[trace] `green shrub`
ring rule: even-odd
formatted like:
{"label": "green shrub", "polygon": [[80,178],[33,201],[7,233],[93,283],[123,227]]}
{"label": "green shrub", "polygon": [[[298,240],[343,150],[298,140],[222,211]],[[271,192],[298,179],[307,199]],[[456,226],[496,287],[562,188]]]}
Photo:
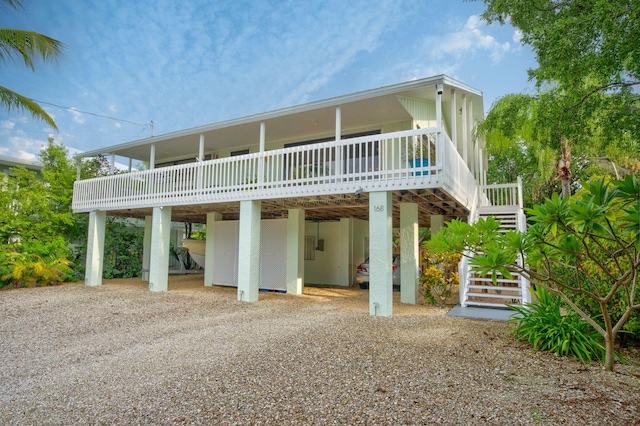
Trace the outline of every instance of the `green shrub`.
{"label": "green shrub", "polygon": [[7,257],[10,259],[5,263],[9,266],[11,272],[2,276],[2,280],[9,284],[16,286],[26,287],[56,284],[63,281],[71,272],[69,266],[70,262],[66,258],[50,257],[44,258],[36,254],[24,254],[16,252]]}
{"label": "green shrub", "polygon": [[424,269],[420,277],[421,293],[425,301],[433,305],[444,306],[448,298],[453,294],[453,290],[459,286],[459,278],[457,270],[461,255],[456,253],[441,253],[431,254],[427,253],[424,260]]}
{"label": "green shrub", "polygon": [[605,347],[601,342],[601,335],[589,324],[573,311],[562,314],[562,302],[559,297],[540,287],[536,290],[531,289],[535,302],[522,305],[514,305],[510,307],[520,315],[514,315],[507,321],[518,324],[508,332],[514,334],[518,340],[522,340],[531,344],[534,349],[553,352],[556,356],[565,356],[572,355],[582,362],[605,359]]}

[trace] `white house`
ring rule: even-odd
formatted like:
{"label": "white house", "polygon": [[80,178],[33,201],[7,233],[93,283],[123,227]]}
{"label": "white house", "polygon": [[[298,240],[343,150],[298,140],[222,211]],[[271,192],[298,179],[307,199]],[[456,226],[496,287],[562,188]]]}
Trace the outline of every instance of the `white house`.
{"label": "white house", "polygon": [[149,270],[149,290],[166,291],[168,282],[169,226],[172,220],[207,224],[204,285],[236,285],[238,300],[256,302],[260,287],[285,288],[288,293],[301,294],[305,283],[351,286],[354,280],[355,268],[368,254],[371,266],[370,293],[370,314],[385,316],[392,314],[392,229],[399,226],[401,234],[401,302],[416,303],[418,292],[418,226],[430,226],[435,230],[446,220],[468,216],[480,200],[477,190],[484,183],[486,163],[482,141],[475,141],[471,131],[484,114],[481,92],[449,77],[440,75],[153,137],[83,153],[78,157],[117,156],[148,162],[150,169],[75,182],[73,208],[76,213],[90,213],[86,285],[101,285],[105,215],[146,218],[144,268]]}

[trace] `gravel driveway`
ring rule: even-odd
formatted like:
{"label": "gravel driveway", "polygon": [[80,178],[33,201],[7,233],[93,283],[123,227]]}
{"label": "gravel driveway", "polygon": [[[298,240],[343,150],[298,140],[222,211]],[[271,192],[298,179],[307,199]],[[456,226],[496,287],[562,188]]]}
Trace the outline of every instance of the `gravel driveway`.
{"label": "gravel driveway", "polygon": [[96,289],[74,284],[55,287],[0,291],[0,425],[141,424],[167,425],[178,424],[381,424],[505,424],[623,425],[640,424],[640,365],[638,351],[624,353],[634,358],[631,365],[616,365],[616,373],[607,373],[597,364],[587,365],[535,351],[503,334],[509,327],[506,323],[446,317],[446,311],[430,307],[394,304],[394,317],[378,318],[368,316],[368,291],[308,287],[302,297],[260,292],[260,302],[253,304],[235,301],[235,288],[202,288],[200,276],[170,277],[169,293],[150,293],[140,280],[111,280]]}

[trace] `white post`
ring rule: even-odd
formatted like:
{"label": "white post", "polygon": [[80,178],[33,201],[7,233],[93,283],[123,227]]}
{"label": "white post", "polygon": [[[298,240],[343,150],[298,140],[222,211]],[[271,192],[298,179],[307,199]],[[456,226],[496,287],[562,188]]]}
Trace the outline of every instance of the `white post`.
{"label": "white post", "polygon": [[436,127],[440,129],[442,128],[442,103],[443,85],[441,84],[437,84],[436,87]]}
{"label": "white post", "polygon": [[463,160],[468,167],[468,133],[467,128],[468,124],[467,115],[467,103],[466,94],[462,94],[462,154]]}
{"label": "white post", "polygon": [[[260,126],[260,131],[259,150],[260,154],[264,154],[265,150],[265,144],[266,134],[265,123],[261,121]],[[258,177],[257,181],[260,186],[264,181],[264,158],[265,157],[261,156],[258,161]]]}
{"label": "white post", "polygon": [[370,275],[369,304],[371,316],[391,316],[393,303],[392,272],[392,213],[391,192],[385,191],[370,192],[369,197],[369,240],[370,248],[369,253]]}
{"label": "white post", "polygon": [[206,233],[205,252],[204,279],[204,286],[213,286],[214,268],[215,231],[216,221],[221,221],[222,217],[221,213],[215,212],[207,213]]}
{"label": "white post", "polygon": [[200,162],[204,161],[204,135],[202,134],[200,134],[199,139],[199,144],[198,161]]}
{"label": "white post", "polygon": [[152,219],[152,216],[145,216],[145,221],[143,241],[143,251],[142,268],[141,277],[143,281],[149,281],[150,256],[151,248]]}
{"label": "white post", "polygon": [[401,303],[418,304],[419,282],[419,276],[418,272],[420,267],[419,250],[418,204],[412,203],[400,203],[400,243]]}
{"label": "white post", "polygon": [[432,215],[431,218],[431,225],[430,227],[431,235],[436,235],[439,231],[444,225],[444,216],[442,215]]}
{"label": "white post", "polygon": [[353,252],[352,248],[353,234],[353,220],[350,218],[340,218],[340,233],[339,242],[340,246],[339,255],[339,263],[340,267],[339,276],[339,285],[347,287],[350,287],[354,280],[355,268],[353,264]]}
{"label": "white post", "polygon": [[[335,174],[338,180],[342,173],[342,165],[343,147],[336,147],[335,165],[336,171],[335,169]],[[341,108],[338,106],[335,113],[336,114],[335,123],[335,139],[338,143],[341,139]]]}
{"label": "white post", "polygon": [[113,153],[112,152],[110,160],[109,175],[113,175],[115,170],[115,154]]}
{"label": "white post", "polygon": [[128,173],[131,173],[132,171],[132,163],[133,159],[131,158],[129,158],[128,161]]}
{"label": "white post", "polygon": [[305,211],[302,209],[288,209],[287,236],[287,293],[292,294],[302,294],[304,290],[304,260],[305,238]]}
{"label": "white post", "polygon": [[86,262],[85,281],[85,285],[90,286],[100,286],[102,283],[102,279],[104,255],[104,245],[106,222],[106,211],[91,211],[89,215],[88,235],[87,244]]}
{"label": "white post", "polygon": [[461,153],[460,144],[458,140],[457,133],[457,112],[458,114],[457,106],[457,102],[455,89],[451,89],[451,135],[452,141],[457,150],[459,155]]}
{"label": "white post", "polygon": [[261,214],[261,200],[240,201],[239,248],[238,259],[238,300],[250,302],[258,302],[258,297],[260,273],[259,269],[260,265],[260,236]]}
{"label": "white post", "polygon": [[169,254],[170,244],[171,218],[171,207],[164,206],[164,207],[153,207],[151,241],[150,261],[149,276],[149,290],[154,292],[167,291],[168,287]]}
{"label": "white post", "polygon": [[150,149],[149,169],[150,170],[156,169],[155,168],[155,150],[156,152],[155,144],[151,144]]}
{"label": "white post", "polygon": [[76,161],[76,174],[77,172],[76,180],[80,180],[81,178],[81,164],[82,160],[79,158],[77,158]]}
{"label": "white post", "polygon": [[467,117],[469,121],[467,130],[468,134],[469,152],[472,157],[470,160],[470,170],[475,177],[476,172],[477,144],[474,143],[474,138],[472,137],[473,127],[473,103],[470,98],[467,103],[468,107],[468,113]]}

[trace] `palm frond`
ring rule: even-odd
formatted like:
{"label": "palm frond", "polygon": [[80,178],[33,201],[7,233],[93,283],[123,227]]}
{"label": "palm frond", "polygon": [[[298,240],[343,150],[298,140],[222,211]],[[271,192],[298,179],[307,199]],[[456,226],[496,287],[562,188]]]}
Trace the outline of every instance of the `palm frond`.
{"label": "palm frond", "polygon": [[42,120],[53,127],[57,131],[58,129],[53,118],[46,113],[38,104],[30,99],[23,96],[4,87],[0,86],[0,105],[4,106],[9,111],[14,109],[29,112],[33,118]]}
{"label": "palm frond", "polygon": [[18,9],[23,7],[20,0],[0,0],[0,8],[4,8],[5,4],[12,8],[18,10]]}
{"label": "palm frond", "polygon": [[34,70],[34,58],[39,57],[45,62],[56,61],[64,56],[65,47],[63,43],[47,36],[32,31],[4,28],[0,28],[0,60],[4,62],[15,57],[21,57],[28,67]]}

